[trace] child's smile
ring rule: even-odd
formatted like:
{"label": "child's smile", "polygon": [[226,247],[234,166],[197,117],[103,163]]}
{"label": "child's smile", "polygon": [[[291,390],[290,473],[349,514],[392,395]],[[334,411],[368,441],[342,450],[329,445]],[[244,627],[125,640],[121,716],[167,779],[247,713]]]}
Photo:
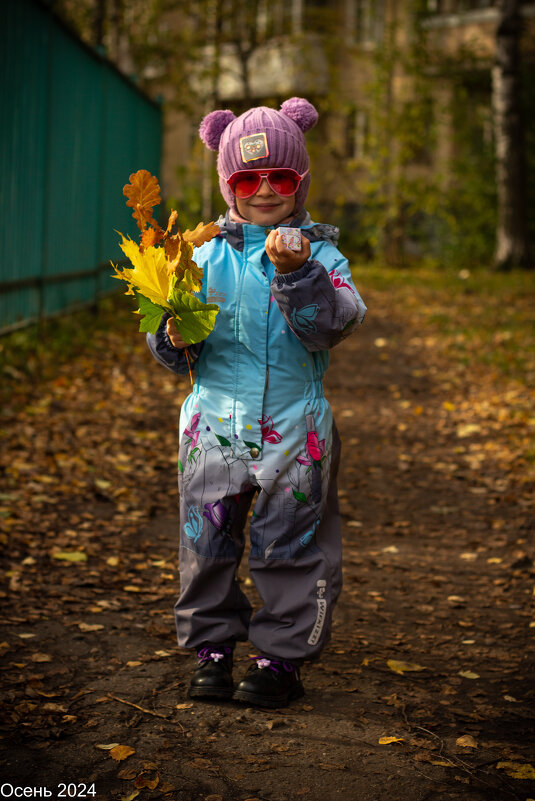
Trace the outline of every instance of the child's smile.
{"label": "child's smile", "polygon": [[275,193],[264,178],[258,190],[253,196],[246,198],[236,198],[236,203],[239,214],[244,218],[251,221],[254,225],[267,226],[275,225],[290,217],[295,207],[295,196],[284,197]]}

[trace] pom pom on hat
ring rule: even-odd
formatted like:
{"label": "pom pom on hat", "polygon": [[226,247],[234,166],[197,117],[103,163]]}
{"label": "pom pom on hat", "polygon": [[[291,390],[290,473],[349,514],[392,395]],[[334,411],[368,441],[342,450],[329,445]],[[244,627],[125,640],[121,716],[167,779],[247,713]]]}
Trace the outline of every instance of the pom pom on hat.
{"label": "pom pom on hat", "polygon": [[199,128],[199,135],[204,144],[211,150],[218,151],[222,134],[229,124],[237,118],[231,110],[225,110],[215,110],[204,117]]}
{"label": "pom pom on hat", "polygon": [[292,119],[299,127],[304,132],[310,130],[316,123],[318,119],[318,112],[310,102],[303,98],[297,97],[293,97],[283,102],[281,106],[281,112]]}

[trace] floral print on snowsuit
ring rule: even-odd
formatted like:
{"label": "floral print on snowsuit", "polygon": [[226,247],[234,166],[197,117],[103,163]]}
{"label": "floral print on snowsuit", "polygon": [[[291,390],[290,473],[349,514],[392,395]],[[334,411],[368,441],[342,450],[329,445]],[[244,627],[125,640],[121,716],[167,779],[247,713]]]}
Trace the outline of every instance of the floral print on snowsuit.
{"label": "floral print on snowsuit", "polygon": [[[366,308],[354,286],[348,264],[335,245],[337,229],[312,223],[306,213],[291,223],[311,240],[311,257],[297,272],[279,275],[265,253],[265,239],[272,229],[220,220],[221,234],[196,251],[194,258],[204,271],[201,299],[218,296],[220,308],[214,330],[204,342],[189,348],[190,359],[195,358],[196,381],[182,408],[180,419],[179,486],[181,509],[181,592],[175,608],[179,645],[195,648],[206,642],[225,643],[249,639],[261,653],[297,663],[317,656],[328,640],[332,611],[341,587],[341,538],[336,483],[340,444],[330,406],[324,397],[322,379],[329,360],[328,350],[361,324]],[[249,602],[235,577],[244,549],[244,529],[251,506],[249,572],[265,605],[252,617]],[[165,317],[157,334],[147,336],[154,356],[171,371],[188,373],[184,352],[173,348],[165,332]]]}

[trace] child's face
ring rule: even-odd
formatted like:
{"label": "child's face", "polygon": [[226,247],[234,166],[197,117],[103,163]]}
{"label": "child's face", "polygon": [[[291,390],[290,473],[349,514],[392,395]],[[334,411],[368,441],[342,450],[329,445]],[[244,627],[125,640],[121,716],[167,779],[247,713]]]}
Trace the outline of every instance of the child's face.
{"label": "child's face", "polygon": [[269,185],[266,179],[263,179],[258,191],[252,196],[247,198],[236,198],[236,203],[239,214],[244,218],[259,226],[273,226],[291,216],[295,206],[295,196],[284,197],[275,193]]}

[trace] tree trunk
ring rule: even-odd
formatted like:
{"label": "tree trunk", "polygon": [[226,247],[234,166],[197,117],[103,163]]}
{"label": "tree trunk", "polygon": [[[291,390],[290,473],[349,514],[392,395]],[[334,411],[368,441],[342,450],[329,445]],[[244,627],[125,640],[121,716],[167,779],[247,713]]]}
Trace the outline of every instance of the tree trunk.
{"label": "tree trunk", "polygon": [[[206,102],[205,109],[205,114],[217,109],[219,102],[220,49],[221,39],[222,11],[222,0],[208,0],[207,6],[208,10],[207,21],[207,41],[213,46],[213,53],[210,78],[211,86]],[[202,214],[203,220],[211,220],[213,213],[213,201],[212,197],[213,185],[212,175],[214,159],[212,151],[204,147],[203,158],[202,181]]]}
{"label": "tree trunk", "polygon": [[521,104],[519,43],[521,26],[519,10],[519,0],[498,0],[499,18],[496,39],[496,56],[492,74],[492,98],[496,151],[496,169],[498,217],[495,265],[497,269],[527,268],[532,266],[529,249],[526,197],[526,167],[524,135]]}
{"label": "tree trunk", "polygon": [[[387,264],[394,267],[404,267],[404,229],[401,206],[398,194],[399,168],[396,150],[395,135],[391,121],[394,117],[394,74],[396,67],[395,58],[389,57],[385,60],[384,77],[384,132],[382,170],[383,191],[387,212],[382,234],[382,253]],[[382,45],[390,55],[395,53],[398,30],[398,22],[396,2],[392,2],[389,24],[385,26]]]}
{"label": "tree trunk", "polygon": [[96,47],[102,47],[104,44],[105,24],[106,18],[106,0],[98,0],[95,4],[93,16],[93,45]]}
{"label": "tree trunk", "polygon": [[240,9],[242,17],[241,22],[241,27],[236,30],[235,44],[240,66],[240,75],[242,86],[242,100],[247,107],[252,106],[253,100],[251,87],[250,62],[252,56],[259,45],[258,24],[258,19],[259,5],[258,0],[250,0],[240,5]]}

